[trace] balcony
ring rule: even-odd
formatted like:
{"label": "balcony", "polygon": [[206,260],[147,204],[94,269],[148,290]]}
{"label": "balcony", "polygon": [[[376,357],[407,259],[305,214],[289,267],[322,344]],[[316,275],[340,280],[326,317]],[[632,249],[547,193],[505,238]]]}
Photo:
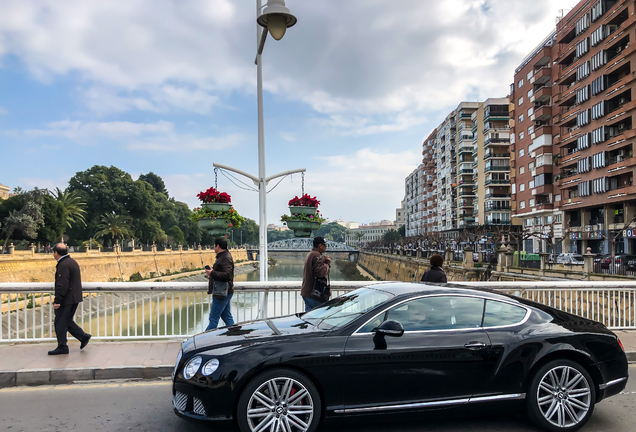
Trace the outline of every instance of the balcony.
{"label": "balcony", "polygon": [[537,121],[544,121],[549,120],[552,114],[552,107],[549,105],[543,105],[539,107],[535,107],[533,115],[529,118],[532,120]]}
{"label": "balcony", "polygon": [[511,198],[511,194],[509,193],[489,193],[485,195],[485,198],[500,198],[509,199]]}
{"label": "balcony", "polygon": [[548,66],[543,66],[539,71],[535,71],[534,74],[530,80],[530,83],[537,85],[545,84],[546,83],[550,81],[551,77],[551,68]]}
{"label": "balcony", "polygon": [[484,114],[484,122],[495,121],[507,121],[511,118],[508,111],[500,111],[502,112],[486,110]]}
{"label": "balcony", "polygon": [[506,171],[510,171],[510,167],[509,165],[499,166],[491,166],[487,165],[484,172],[486,173],[494,171],[504,172]]}
{"label": "balcony", "polygon": [[475,195],[473,191],[471,190],[465,190],[461,189],[459,193],[459,197],[474,197]]}
{"label": "balcony", "polygon": [[465,169],[459,169],[458,172],[460,175],[463,174],[473,174],[473,170],[472,169],[468,169],[464,168]]}
{"label": "balcony", "polygon": [[508,219],[492,218],[486,218],[486,224],[489,225],[510,225],[511,223],[512,222]]}
{"label": "balcony", "polygon": [[488,179],[484,182],[486,186],[491,185],[509,185],[511,184],[511,180],[509,179]]}
{"label": "balcony", "polygon": [[549,101],[552,94],[552,87],[548,86],[544,86],[540,88],[536,90],[535,89],[533,96],[530,97],[530,102],[538,102],[545,103]]}
{"label": "balcony", "polygon": [[509,159],[511,155],[510,153],[500,153],[490,152],[486,152],[484,156],[484,160],[498,158],[502,158]]}
{"label": "balcony", "polygon": [[[488,146],[501,145],[510,145],[510,138],[508,137],[495,137],[487,136],[484,142],[484,146],[487,148]],[[508,130],[505,131],[508,132]]]}

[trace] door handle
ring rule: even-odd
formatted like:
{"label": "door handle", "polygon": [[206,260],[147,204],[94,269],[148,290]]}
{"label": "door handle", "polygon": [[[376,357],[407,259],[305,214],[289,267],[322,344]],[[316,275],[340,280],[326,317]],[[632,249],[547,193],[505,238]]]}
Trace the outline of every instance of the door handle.
{"label": "door handle", "polygon": [[464,346],[466,348],[475,350],[484,348],[488,345],[487,344],[480,342],[473,341],[473,342],[466,343]]}

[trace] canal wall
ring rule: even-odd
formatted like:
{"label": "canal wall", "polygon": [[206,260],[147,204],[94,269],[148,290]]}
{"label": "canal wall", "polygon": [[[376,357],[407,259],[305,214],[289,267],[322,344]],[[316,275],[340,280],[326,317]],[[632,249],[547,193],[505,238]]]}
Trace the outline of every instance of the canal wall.
{"label": "canal wall", "polygon": [[[87,253],[74,253],[70,254],[79,264],[84,282],[126,281],[153,278],[170,274],[186,272],[201,269],[207,264],[211,266],[217,258],[214,251],[210,249],[201,250],[154,252],[141,252],[101,253],[94,251]],[[0,256],[0,282],[53,282],[56,262],[51,254],[36,254],[32,256],[23,255],[7,258]],[[245,249],[230,249],[234,262],[247,260],[247,253]]]}

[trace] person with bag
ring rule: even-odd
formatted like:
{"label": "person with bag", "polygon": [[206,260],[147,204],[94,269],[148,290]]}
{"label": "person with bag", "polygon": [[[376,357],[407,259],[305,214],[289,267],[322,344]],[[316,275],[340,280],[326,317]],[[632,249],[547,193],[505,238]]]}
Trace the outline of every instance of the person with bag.
{"label": "person with bag", "polygon": [[422,282],[443,283],[447,283],[447,278],[445,273],[442,267],[444,260],[441,255],[436,254],[430,257],[430,269],[426,271],[423,275],[421,279]]}
{"label": "person with bag", "polygon": [[209,316],[209,324],[205,330],[217,329],[219,318],[223,319],[226,326],[232,326],[234,322],[231,312],[231,299],[233,295],[234,261],[228,250],[227,239],[218,237],[215,241],[214,250],[216,253],[216,260],[211,270],[207,265],[205,272],[209,278],[208,289],[208,294],[212,294],[213,298]]}
{"label": "person with bag", "polygon": [[324,237],[318,236],[313,239],[313,248],[306,257],[303,273],[303,279],[301,289],[301,295],[304,301],[305,307],[305,313],[319,306],[329,300],[330,294],[329,278],[331,259],[327,256],[321,255],[326,251],[327,247]]}

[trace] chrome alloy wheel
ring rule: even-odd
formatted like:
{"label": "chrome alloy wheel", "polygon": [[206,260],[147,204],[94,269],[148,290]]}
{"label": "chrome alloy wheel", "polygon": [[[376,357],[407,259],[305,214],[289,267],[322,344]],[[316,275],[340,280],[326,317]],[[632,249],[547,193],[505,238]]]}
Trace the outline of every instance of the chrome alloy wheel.
{"label": "chrome alloy wheel", "polygon": [[297,431],[304,432],[310,427],[314,414],[314,402],[307,388],[297,380],[286,377],[277,377],[268,380],[258,387],[251,396],[247,408],[247,419],[250,430],[254,432],[269,431],[293,432]]}
{"label": "chrome alloy wheel", "polygon": [[577,425],[585,417],[591,406],[591,395],[590,384],[583,374],[576,369],[569,366],[558,366],[549,370],[542,378],[537,389],[537,401],[539,410],[544,418],[550,423],[561,428],[565,428]]}

